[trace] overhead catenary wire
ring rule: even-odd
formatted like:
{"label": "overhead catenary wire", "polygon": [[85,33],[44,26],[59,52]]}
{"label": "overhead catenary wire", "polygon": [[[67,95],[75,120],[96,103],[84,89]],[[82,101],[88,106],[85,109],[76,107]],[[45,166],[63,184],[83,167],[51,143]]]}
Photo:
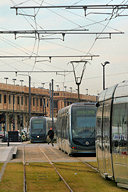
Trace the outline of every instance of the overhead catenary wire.
{"label": "overhead catenary wire", "polygon": [[[109,3],[108,4],[112,2],[113,1],[109,1]],[[123,2],[124,2],[124,1],[123,0]],[[108,26],[107,25],[107,27],[108,27]]]}

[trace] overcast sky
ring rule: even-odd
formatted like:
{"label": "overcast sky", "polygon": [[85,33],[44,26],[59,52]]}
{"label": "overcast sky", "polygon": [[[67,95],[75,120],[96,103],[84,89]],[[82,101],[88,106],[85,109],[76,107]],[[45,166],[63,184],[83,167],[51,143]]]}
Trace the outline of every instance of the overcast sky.
{"label": "overcast sky", "polygon": [[[106,65],[106,87],[112,86],[124,80],[128,79],[128,18],[128,10],[105,10],[87,10],[87,16],[85,16],[84,10],[60,9],[19,9],[17,16],[15,9],[9,9],[13,6],[52,5],[75,5],[118,4],[128,4],[127,0],[85,0],[43,0],[0,0],[0,30],[31,30],[38,29],[48,30],[79,29],[86,29],[90,32],[124,32],[124,34],[113,34],[109,40],[109,35],[100,35],[98,40],[95,35],[65,35],[65,40],[62,42],[62,35],[50,35],[40,36],[41,40],[35,39],[35,35],[18,35],[16,39],[13,34],[6,35],[4,34],[0,34],[0,56],[13,55],[11,56],[20,55],[24,55],[28,56],[35,55],[84,55],[88,54],[95,55],[99,55],[99,57],[94,58],[90,61],[87,62],[86,67],[80,89],[80,93],[86,94],[88,88],[88,94],[95,95],[102,91],[102,72],[103,68],[101,64],[106,61],[110,61],[110,65]],[[57,59],[53,58],[51,63],[48,58],[35,60],[33,59],[19,59],[0,59],[0,65],[1,71],[19,70],[42,71],[60,70],[62,71],[67,70],[72,71],[72,66],[70,61],[75,60],[86,60],[86,58],[61,58]],[[56,85],[59,85],[61,91],[63,90],[63,86],[67,86],[66,90],[69,91],[71,86],[74,92],[77,88],[75,82],[74,75],[71,71],[70,73],[31,73],[32,81],[32,86],[41,87],[41,83],[45,83],[45,88],[49,88],[49,83],[53,77],[54,81],[54,89],[57,89]],[[4,73],[0,72],[0,82],[5,83],[5,77],[8,77],[8,83],[13,84],[12,78],[17,78],[16,84],[20,84],[20,80],[24,79],[24,85],[28,85],[28,77],[19,73],[17,77],[12,73],[8,72]],[[77,77],[80,77],[83,66],[83,63],[79,65],[74,63]],[[26,15],[35,15],[37,17],[29,16]],[[118,16],[120,15],[126,15],[124,16]]]}

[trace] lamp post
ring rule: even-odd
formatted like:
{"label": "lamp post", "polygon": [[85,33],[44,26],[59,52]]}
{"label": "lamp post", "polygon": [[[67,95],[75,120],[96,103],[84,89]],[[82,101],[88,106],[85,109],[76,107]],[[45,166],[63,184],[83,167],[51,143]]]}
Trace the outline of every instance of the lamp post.
{"label": "lamp post", "polygon": [[4,77],[5,81],[6,79],[6,85],[7,83],[8,77]]}
{"label": "lamp post", "polygon": [[57,89],[58,92],[59,90],[59,85],[56,85]]}
{"label": "lamp post", "polygon": [[[25,74],[20,74],[18,75],[24,76],[28,76],[29,80],[29,110],[28,108],[29,112],[29,120],[30,122],[31,114],[31,76],[28,74],[29,75]],[[13,81],[15,80],[17,79],[13,79]],[[22,81],[23,83],[23,80],[19,80]]]}
{"label": "lamp post", "polygon": [[86,91],[86,95],[88,95],[88,89],[86,89],[87,93]]}
{"label": "lamp post", "polygon": [[14,108],[15,100],[15,96],[13,92],[13,132],[15,129],[15,119]]}
{"label": "lamp post", "polygon": [[23,84],[24,80],[20,80],[21,84],[21,87],[23,85],[22,82]]}
{"label": "lamp post", "polygon": [[72,94],[72,87],[69,87],[71,92]]}
{"label": "lamp post", "polygon": [[15,86],[15,83],[16,79],[12,79],[14,83]]}
{"label": "lamp post", "polygon": [[67,87],[68,86],[64,86],[65,91],[64,89],[65,92]]}
{"label": "lamp post", "polygon": [[41,83],[43,87],[44,90],[44,87],[45,83]]}
{"label": "lamp post", "polygon": [[103,90],[105,90],[105,67],[108,63],[109,64],[111,63],[109,61],[105,61],[103,65],[101,62],[101,64],[103,67]]}

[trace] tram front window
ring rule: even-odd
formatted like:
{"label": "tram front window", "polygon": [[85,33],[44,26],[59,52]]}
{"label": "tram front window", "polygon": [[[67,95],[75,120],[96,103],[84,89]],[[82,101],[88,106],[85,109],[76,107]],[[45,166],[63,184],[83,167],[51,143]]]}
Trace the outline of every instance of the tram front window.
{"label": "tram front window", "polygon": [[43,120],[34,120],[33,122],[32,120],[31,131],[33,134],[39,133],[42,133],[43,129]]}
{"label": "tram front window", "polygon": [[92,109],[82,108],[76,108],[78,109],[73,109],[72,112],[72,135],[73,139],[78,139],[78,138],[80,139],[93,138],[95,137],[95,133],[96,117],[96,110]]}

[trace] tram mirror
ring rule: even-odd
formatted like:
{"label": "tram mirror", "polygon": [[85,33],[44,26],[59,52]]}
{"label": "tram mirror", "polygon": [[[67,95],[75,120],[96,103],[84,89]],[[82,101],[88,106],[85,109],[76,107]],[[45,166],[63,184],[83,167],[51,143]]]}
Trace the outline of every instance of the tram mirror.
{"label": "tram mirror", "polygon": [[99,107],[100,105],[98,101],[96,104],[96,107]]}

